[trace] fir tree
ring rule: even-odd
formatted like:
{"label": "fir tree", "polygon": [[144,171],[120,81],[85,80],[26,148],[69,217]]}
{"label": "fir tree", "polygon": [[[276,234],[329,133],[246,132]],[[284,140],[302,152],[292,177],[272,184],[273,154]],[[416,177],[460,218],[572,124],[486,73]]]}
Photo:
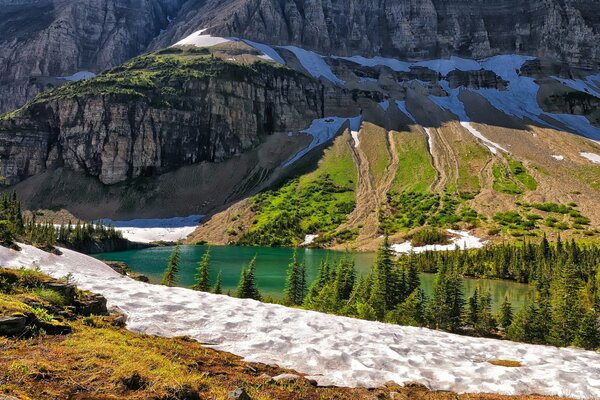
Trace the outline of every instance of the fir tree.
{"label": "fir tree", "polygon": [[247,268],[242,269],[240,281],[238,285],[237,292],[237,297],[242,298],[247,298],[256,300],[260,301],[262,297],[257,287],[255,275],[256,255],[249,264]]}
{"label": "fir tree", "polygon": [[501,303],[500,311],[498,316],[498,320],[501,326],[506,330],[512,323],[513,319],[513,315],[512,306],[508,298],[506,295],[502,304]]}
{"label": "fir tree", "polygon": [[386,315],[386,322],[409,326],[421,326],[426,322],[424,317],[426,306],[426,299],[423,292],[420,288],[416,288],[407,298],[404,302],[400,304],[393,310]]}
{"label": "fir tree", "polygon": [[212,290],[213,293],[216,294],[222,294],[222,272],[220,269],[219,272],[217,276],[215,285]]}
{"label": "fir tree", "polygon": [[479,335],[488,335],[493,332],[497,325],[496,321],[492,314],[492,297],[489,291],[481,293],[478,308],[478,312],[477,321],[475,325],[475,329]]}
{"label": "fir tree", "polygon": [[571,262],[566,262],[561,270],[558,279],[556,279],[551,287],[552,325],[550,334],[551,342],[559,346],[566,346],[572,343],[579,328],[579,322],[582,316],[580,297],[582,284],[574,264]]}
{"label": "fir tree", "polygon": [[197,270],[195,278],[196,284],[192,286],[192,289],[199,291],[210,292],[210,266],[209,268],[210,260],[210,248],[204,252],[201,260],[197,264]]}
{"label": "fir tree", "polygon": [[597,350],[600,346],[600,328],[598,322],[598,315],[593,309],[589,309],[581,320],[580,324],[573,343],[576,346],[591,350]]}
{"label": "fir tree", "polygon": [[284,295],[285,293],[284,302],[290,305],[302,305],[306,295],[306,272],[304,264],[300,264],[297,259],[296,251],[294,251],[291,263],[289,264],[288,269],[285,290]]}
{"label": "fir tree", "polygon": [[467,325],[474,327],[477,325],[479,318],[479,305],[480,301],[479,294],[479,289],[480,288],[476,287],[473,293],[473,295],[468,298],[467,303],[467,308],[465,321]]}
{"label": "fir tree", "polygon": [[177,282],[177,275],[179,271],[180,253],[180,246],[176,245],[170,257],[166,268],[164,272],[163,277],[160,284],[171,287],[175,286]]}

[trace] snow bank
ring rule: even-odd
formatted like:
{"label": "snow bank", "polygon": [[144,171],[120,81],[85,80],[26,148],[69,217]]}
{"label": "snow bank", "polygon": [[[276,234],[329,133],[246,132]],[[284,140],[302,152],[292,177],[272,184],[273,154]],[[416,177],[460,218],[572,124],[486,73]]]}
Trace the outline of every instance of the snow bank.
{"label": "snow bank", "polygon": [[451,243],[447,245],[429,245],[417,247],[413,247],[410,242],[405,242],[401,244],[395,244],[390,247],[397,253],[422,253],[428,251],[443,251],[454,250],[457,248],[462,250],[482,248],[485,243],[478,238],[472,235],[467,231],[458,231],[449,229],[448,232],[455,236],[451,239]]}
{"label": "snow bank", "polygon": [[444,76],[448,75],[452,71],[456,70],[467,71],[476,71],[482,69],[481,64],[476,61],[467,59],[464,59],[454,56],[449,59],[444,59],[430,60],[418,62],[414,64],[414,66],[421,67],[425,67],[437,72]]}
{"label": "snow bank", "polygon": [[87,71],[81,71],[69,76],[60,77],[61,80],[62,79],[69,81],[78,81],[90,79],[95,77],[96,75],[95,73]]}
{"label": "snow bank", "polygon": [[211,47],[219,44],[231,42],[233,41],[238,42],[240,41],[258,50],[263,53],[259,58],[283,64],[285,64],[285,60],[279,55],[275,49],[265,44],[255,42],[250,40],[233,37],[224,38],[210,35],[211,34],[202,34],[208,29],[201,29],[178,42],[173,45],[172,47],[179,46]]}
{"label": "snow bank", "polygon": [[201,215],[194,215],[186,217],[179,217],[163,219],[138,219],[127,221],[113,221],[109,219],[104,219],[103,223],[107,225],[110,224],[114,225],[116,229],[122,232],[124,237],[129,240],[142,243],[148,243],[158,241],[172,242],[184,239],[195,230],[203,216]]}
{"label": "snow bank", "polygon": [[231,41],[231,39],[213,36],[209,34],[202,34],[208,29],[202,29],[196,32],[195,32],[178,42],[172,46],[186,46],[207,47],[211,47],[219,44],[226,43]]}
{"label": "snow bank", "polygon": [[[127,328],[134,331],[161,336],[187,336],[255,362],[275,364],[307,374],[321,385],[359,386],[374,387],[391,380],[400,383],[417,381],[437,390],[451,390],[459,392],[487,392],[508,394],[534,393],[596,399],[600,394],[600,353],[570,348],[565,349],[462,336],[421,328],[405,327],[336,316],[198,292],[187,289],[150,285],[120,275],[96,259],[64,249],[61,257],[24,245],[20,252],[0,247],[0,264],[10,267],[28,267],[35,264],[44,272],[58,278],[71,274],[80,288],[105,295],[110,307],[117,307],[128,315]],[[516,360],[524,365],[519,368],[508,368],[491,365],[488,361],[494,359]]]}
{"label": "snow bank", "polygon": [[596,164],[600,164],[600,155],[593,153],[585,152],[581,152],[580,155],[585,158]]}
{"label": "snow bank", "polygon": [[379,103],[378,103],[381,108],[385,111],[387,111],[389,108],[390,104],[389,100],[385,100]]}
{"label": "snow bank", "polygon": [[340,79],[334,74],[329,66],[324,59],[324,57],[314,52],[305,50],[295,46],[282,46],[281,48],[287,49],[293,53],[307,72],[311,75],[316,78],[322,77],[336,84],[343,86],[346,82]]}
{"label": "snow bank", "polygon": [[[296,162],[313,149],[330,141],[338,134],[346,123],[349,123],[351,131],[355,132],[359,131],[362,120],[361,116],[350,118],[332,117],[314,120],[309,128],[301,132],[302,133],[310,135],[313,137],[312,141],[308,146],[297,153],[283,165],[284,168],[289,166]],[[358,135],[356,135],[356,139],[358,139]]]}

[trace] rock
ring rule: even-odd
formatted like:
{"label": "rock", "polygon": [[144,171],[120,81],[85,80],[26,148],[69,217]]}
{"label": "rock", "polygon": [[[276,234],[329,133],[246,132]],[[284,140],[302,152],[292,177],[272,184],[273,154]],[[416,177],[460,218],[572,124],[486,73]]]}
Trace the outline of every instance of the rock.
{"label": "rock", "polygon": [[136,371],[131,377],[123,379],[122,381],[123,385],[128,389],[126,390],[131,390],[135,391],[140,390],[146,387],[148,384],[145,379],[143,379]]}
{"label": "rock", "polygon": [[21,315],[15,315],[17,316],[0,317],[0,336],[11,336],[18,335],[22,333],[26,330],[28,320],[27,316]]}
{"label": "rock", "polygon": [[19,400],[19,398],[12,396],[8,395],[0,394],[0,400]]}
{"label": "rock", "polygon": [[244,388],[238,388],[229,393],[229,398],[233,400],[251,400],[251,398],[245,390]]}
{"label": "rock", "polygon": [[417,389],[422,390],[429,390],[427,386],[419,382],[413,381],[408,381],[404,383],[404,387],[409,388]]}
{"label": "rock", "polygon": [[75,298],[76,288],[74,285],[58,282],[47,282],[44,286],[49,289],[53,290],[61,294],[65,299],[67,303],[71,303]]}
{"label": "rock", "polygon": [[108,313],[106,305],[108,301],[103,296],[96,294],[91,294],[83,298],[75,300],[74,303],[77,313],[84,316],[95,315],[107,315]]}
{"label": "rock", "polygon": [[271,376],[265,373],[264,373],[260,375],[259,374],[258,379],[263,380],[270,383],[270,382],[274,382]]}

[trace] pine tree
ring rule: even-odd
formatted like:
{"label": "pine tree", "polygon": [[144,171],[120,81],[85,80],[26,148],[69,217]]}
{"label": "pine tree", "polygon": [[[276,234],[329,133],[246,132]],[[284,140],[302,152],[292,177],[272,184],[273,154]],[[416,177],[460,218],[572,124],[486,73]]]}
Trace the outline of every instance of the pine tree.
{"label": "pine tree", "polygon": [[222,294],[222,272],[220,269],[219,272],[217,276],[215,285],[212,290],[213,293],[216,294]]}
{"label": "pine tree", "polygon": [[393,310],[386,315],[386,322],[400,324],[398,325],[413,326],[422,326],[425,322],[426,299],[423,291],[419,288],[418,288],[412,292],[402,304],[400,304]]}
{"label": "pine tree", "polygon": [[485,292],[486,293],[481,293],[478,308],[478,312],[477,321],[475,325],[475,329],[479,335],[488,335],[492,333],[496,328],[497,324],[492,314],[492,297],[489,291]]}
{"label": "pine tree", "polygon": [[175,286],[177,282],[177,275],[179,271],[180,253],[180,246],[176,245],[170,257],[162,279],[161,284],[171,287]]}
{"label": "pine tree", "polygon": [[382,319],[387,311],[391,310],[395,307],[399,300],[401,290],[400,285],[400,280],[394,270],[394,266],[393,253],[391,249],[387,235],[386,235],[383,242],[378,251],[376,261],[373,269],[375,274],[374,285],[370,302],[376,312],[378,319]]}
{"label": "pine tree", "polygon": [[237,290],[237,297],[242,298],[247,298],[256,300],[260,301],[262,298],[256,284],[255,272],[256,260],[256,255],[249,264],[247,268],[243,268]]}
{"label": "pine tree", "polygon": [[289,265],[287,275],[284,302],[290,305],[302,305],[306,295],[306,270],[304,264],[300,264],[297,259],[296,251],[294,251],[291,263]]}
{"label": "pine tree", "polygon": [[330,269],[328,260],[321,259],[320,263],[318,275],[311,285],[306,296],[304,304],[307,308],[312,309],[316,309],[318,301],[319,295],[322,289],[331,282]]}
{"label": "pine tree", "polygon": [[559,276],[553,283],[551,287],[552,325],[550,335],[552,343],[561,346],[567,346],[572,343],[579,328],[579,322],[582,316],[582,312],[580,302],[580,297],[582,284],[574,264],[569,261],[562,268]]}
{"label": "pine tree", "polygon": [[199,291],[210,292],[210,248],[204,252],[202,259],[197,263],[197,272],[195,278],[196,284],[192,286],[192,289]]}
{"label": "pine tree", "polygon": [[500,311],[498,316],[498,320],[501,326],[506,330],[512,323],[513,319],[513,315],[512,306],[508,298],[506,295],[502,304],[501,303]]}
{"label": "pine tree", "polygon": [[593,309],[589,309],[585,314],[581,321],[573,343],[576,346],[591,350],[597,350],[600,346],[600,327],[598,321],[598,315]]}
{"label": "pine tree", "polygon": [[479,289],[480,288],[476,287],[473,293],[473,295],[468,298],[467,303],[468,307],[467,308],[465,321],[467,325],[474,327],[477,325],[479,316],[479,305],[480,301],[479,294]]}

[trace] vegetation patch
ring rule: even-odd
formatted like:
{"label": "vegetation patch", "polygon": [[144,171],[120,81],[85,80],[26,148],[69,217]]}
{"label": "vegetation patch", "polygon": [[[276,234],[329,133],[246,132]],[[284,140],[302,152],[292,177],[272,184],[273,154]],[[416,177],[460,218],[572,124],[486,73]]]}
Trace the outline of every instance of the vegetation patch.
{"label": "vegetation patch", "polygon": [[278,188],[263,192],[250,199],[252,210],[256,216],[250,229],[236,242],[243,245],[272,246],[295,246],[301,243],[307,234],[319,234],[321,244],[326,240],[334,240],[344,241],[352,238],[354,234],[350,231],[337,231],[338,227],[346,221],[347,215],[353,211],[355,204],[357,172],[347,140],[347,134],[337,138],[332,147],[328,149],[315,172],[288,181]]}
{"label": "vegetation patch", "polygon": [[444,245],[450,243],[449,236],[447,232],[441,229],[433,227],[425,227],[417,230],[409,235],[408,239],[409,238],[413,247],[418,247],[437,244]]}
{"label": "vegetation patch", "polygon": [[488,361],[488,362],[493,365],[511,368],[515,368],[522,367],[522,363],[518,361],[508,360],[495,359]]}

